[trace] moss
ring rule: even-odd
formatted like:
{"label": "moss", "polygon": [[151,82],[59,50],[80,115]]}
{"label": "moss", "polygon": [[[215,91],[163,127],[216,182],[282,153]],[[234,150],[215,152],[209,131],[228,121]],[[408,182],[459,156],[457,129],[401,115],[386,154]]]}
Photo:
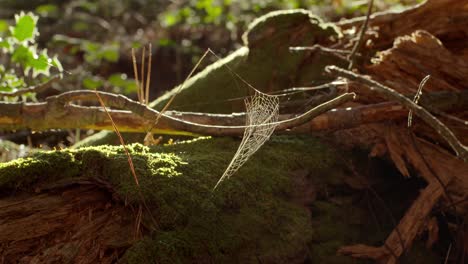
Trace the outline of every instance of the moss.
{"label": "moss", "polygon": [[[336,159],[337,155],[356,158],[354,154],[336,152],[312,137],[274,137],[232,177],[220,185],[216,191],[212,189],[232,157],[240,141],[230,138],[201,138],[171,145],[150,147],[134,144],[128,146],[134,162],[141,188],[137,188],[130,170],[124,150],[119,146],[104,146],[37,153],[31,157],[0,164],[0,193],[7,195],[12,191],[31,191],[39,184],[48,184],[75,177],[98,177],[109,182],[118,195],[130,203],[141,203],[140,190],[159,227],[128,249],[122,261],[130,263],[197,263],[201,262],[242,263],[260,262],[288,263],[306,258],[310,263],[369,263],[344,256],[337,256],[336,251],[340,246],[358,243],[380,246],[394,226],[386,210],[379,210],[383,205],[364,192],[352,190],[344,184],[344,178],[349,177]],[[401,185],[409,185],[392,175],[373,179],[373,185],[384,201],[399,201],[389,205],[395,219],[399,219],[410,201],[403,193],[414,193],[414,189],[402,191]],[[291,175],[296,170],[309,171],[308,180],[313,183],[317,191],[317,199],[309,209],[291,202],[296,190]],[[421,247],[415,247],[401,261],[419,259],[422,255],[434,257]],[[152,222],[147,212],[143,219],[145,226],[152,227]],[[394,199],[396,187],[401,190]]]}
{"label": "moss", "polygon": [[[114,131],[100,131],[82,140],[75,143],[72,148],[78,148],[92,146],[109,145],[107,144],[114,145],[120,145],[120,141],[118,137]],[[136,143],[143,142],[145,135],[144,133],[121,133],[122,136],[126,144]]]}
{"label": "moss", "polygon": [[6,163],[0,163],[0,193],[4,193],[7,191],[11,191],[28,187],[35,183],[43,181],[53,181],[59,179],[75,177],[79,175],[80,170],[80,166],[79,162],[75,162],[74,154],[61,151],[38,152],[31,157],[14,160]]}
{"label": "moss", "polygon": [[[137,188],[127,162],[127,158],[122,147],[113,146],[88,147],[72,150],[66,150],[41,153],[1,165],[0,174],[0,188],[7,191],[17,190],[30,191],[39,183],[50,183],[74,177],[97,177],[107,180],[121,197],[125,197],[129,203],[140,203],[140,191],[159,225],[157,229],[127,251],[125,257],[129,263],[178,263],[211,261],[216,262],[255,262],[259,259],[268,262],[283,262],[303,252],[312,235],[308,210],[289,201],[294,191],[288,171],[298,168],[306,168],[310,170],[329,168],[334,164],[331,151],[312,138],[275,137],[230,179],[224,182],[213,193],[212,189],[234,154],[240,141],[229,138],[204,138],[176,144],[149,148],[136,143],[128,146],[135,166],[141,187]],[[151,223],[148,215],[143,220],[149,227]]]}
{"label": "moss", "polygon": [[[298,148],[304,151],[307,146],[314,146],[323,153],[327,150],[310,139],[305,142],[298,140],[295,144],[291,142],[272,142],[246,164],[234,177],[222,183],[214,193],[211,190],[231,158],[239,141],[227,138],[203,140],[163,147],[164,151],[175,153],[188,164],[176,167],[179,172],[190,177],[178,176],[158,179],[162,182],[144,185],[167,186],[174,183],[172,188],[165,188],[157,192],[146,190],[144,195],[154,203],[158,204],[160,231],[137,244],[127,253],[127,257],[132,264],[156,259],[163,263],[180,263],[213,261],[211,262],[244,263],[257,262],[258,260],[280,262],[285,261],[303,248],[310,235],[310,222],[307,210],[292,204],[288,200],[292,193],[291,183],[287,172],[293,167],[301,166],[297,161],[301,155],[297,152]],[[310,151],[310,158],[304,159],[302,165],[311,168],[327,165],[314,160],[314,151]]]}

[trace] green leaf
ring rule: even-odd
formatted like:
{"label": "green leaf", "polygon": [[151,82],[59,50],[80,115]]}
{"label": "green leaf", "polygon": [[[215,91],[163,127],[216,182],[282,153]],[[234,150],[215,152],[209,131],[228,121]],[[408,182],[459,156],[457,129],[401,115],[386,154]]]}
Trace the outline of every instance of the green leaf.
{"label": "green leaf", "polygon": [[73,31],[83,32],[89,30],[89,24],[85,22],[82,21],[78,21],[74,23],[73,22],[72,27]]}
{"label": "green leaf", "polygon": [[114,43],[110,45],[106,45],[102,47],[102,51],[100,52],[100,56],[101,58],[110,62],[117,62],[119,58],[119,45],[118,43]]}
{"label": "green leaf", "polygon": [[10,42],[11,38],[2,39],[0,36],[0,48],[3,52],[7,52],[11,51],[12,47],[11,43]]}
{"label": "green leaf", "polygon": [[18,63],[24,67],[27,67],[28,62],[34,59],[35,55],[37,57],[35,47],[31,46],[19,45],[21,46],[16,47],[13,52],[11,58],[12,62]]}
{"label": "green leaf", "polygon": [[172,46],[176,45],[176,41],[175,43],[173,40],[166,38],[161,38],[160,40],[159,38],[158,45],[160,46],[164,46],[162,47],[168,46]]}
{"label": "green leaf", "polygon": [[99,88],[99,87],[103,86],[104,82],[100,79],[96,77],[90,78],[92,77],[87,77],[89,78],[85,78],[82,83],[85,88],[94,90],[95,89]]}
{"label": "green leaf", "polygon": [[113,75],[109,76],[108,81],[111,85],[116,86],[117,86],[121,87],[125,85],[125,82],[127,78],[126,74],[117,73],[115,74],[111,74]]}
{"label": "green leaf", "polygon": [[41,54],[37,54],[36,47],[32,46],[20,45],[14,51],[11,57],[12,62],[18,63],[24,67],[24,74],[27,74],[31,69],[34,77],[38,76],[39,74],[43,74],[49,77],[50,73],[50,67],[52,61],[47,54],[47,50],[42,50]]}
{"label": "green leaf", "polygon": [[53,57],[51,62],[52,66],[56,67],[57,69],[60,73],[63,73],[63,67],[60,61],[59,60],[57,55],[53,55],[55,56]]}
{"label": "green leaf", "polygon": [[46,4],[36,7],[35,11],[41,16],[46,17],[57,17],[58,15],[58,9],[57,5],[51,4]]}
{"label": "green leaf", "polygon": [[133,79],[127,79],[127,75],[122,73],[115,73],[117,74],[112,74],[108,79],[109,84],[110,84],[115,87],[122,88],[124,91],[124,93],[128,94],[136,91],[136,87],[135,80]]}
{"label": "green leaf", "polygon": [[169,12],[171,13],[167,13],[163,14],[162,19],[162,25],[165,27],[170,27],[180,22],[180,16],[175,12]]}
{"label": "green leaf", "polygon": [[29,12],[26,15],[23,11],[19,14],[15,15],[16,25],[13,27],[9,27],[13,37],[19,42],[25,42],[27,41],[34,42],[34,38],[39,34],[37,30],[36,25],[38,20],[38,16],[35,16],[33,13]]}
{"label": "green leaf", "polygon": [[50,63],[51,59],[48,56],[46,50],[42,50],[44,51],[38,56],[34,56],[28,63],[26,70],[27,71],[31,68],[33,73],[33,78],[37,77],[39,74],[43,74],[47,76],[51,75],[50,74]]}
{"label": "green leaf", "polygon": [[2,76],[0,76],[0,91],[8,92],[12,92],[18,90],[16,89],[22,88],[26,86],[24,80],[21,78],[12,73],[6,73]]}
{"label": "green leaf", "polygon": [[5,20],[0,20],[0,33],[4,33],[8,31],[9,25],[7,21]]}

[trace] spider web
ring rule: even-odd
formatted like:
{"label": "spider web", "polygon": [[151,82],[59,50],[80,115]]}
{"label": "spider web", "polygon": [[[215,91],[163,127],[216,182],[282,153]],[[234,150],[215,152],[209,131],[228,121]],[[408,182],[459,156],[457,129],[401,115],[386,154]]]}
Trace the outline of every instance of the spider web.
{"label": "spider web", "polygon": [[249,99],[245,99],[246,109],[246,128],[244,132],[243,138],[233,158],[222,176],[217,183],[214,189],[225,179],[229,178],[266,142],[270,137],[276,128],[279,115],[279,97],[265,94],[255,89],[255,94]]}

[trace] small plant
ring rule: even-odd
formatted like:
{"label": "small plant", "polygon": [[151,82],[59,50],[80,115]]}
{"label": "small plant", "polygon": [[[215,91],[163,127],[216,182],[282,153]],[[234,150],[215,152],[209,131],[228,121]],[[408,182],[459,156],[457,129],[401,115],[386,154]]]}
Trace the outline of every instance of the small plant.
{"label": "small plant", "polygon": [[[15,25],[9,26],[4,20],[0,29],[0,51],[2,55],[0,58],[0,92],[13,93],[27,86],[27,84],[33,84],[39,82],[44,81],[50,77],[50,67],[56,67],[60,73],[63,69],[61,64],[56,55],[50,57],[45,49],[38,49],[36,39],[39,35],[37,24],[39,17],[30,12],[28,13],[21,12],[20,14],[15,15]],[[33,98],[31,93],[22,94],[24,100],[26,97]],[[38,76],[47,77],[39,79]]]}

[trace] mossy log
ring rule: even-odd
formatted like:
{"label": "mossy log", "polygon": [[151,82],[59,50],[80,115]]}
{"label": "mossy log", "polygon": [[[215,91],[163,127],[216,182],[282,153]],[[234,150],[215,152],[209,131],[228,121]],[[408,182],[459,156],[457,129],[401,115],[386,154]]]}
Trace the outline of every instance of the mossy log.
{"label": "mossy log", "polygon": [[[115,198],[109,203],[121,209],[124,200],[136,214],[121,225],[139,226],[140,218],[143,227],[128,233],[144,237],[138,243],[126,242],[117,247],[100,244],[103,249],[93,260],[102,256],[138,263],[156,259],[160,262],[269,262],[356,263],[351,258],[335,255],[338,248],[347,244],[360,244],[341,248],[341,253],[363,258],[370,258],[382,263],[408,262],[413,263],[442,263],[440,256],[423,249],[415,259],[410,260],[413,250],[420,248],[419,236],[425,232],[434,241],[434,208],[440,202],[444,212],[466,220],[466,164],[444,149],[444,142],[416,118],[414,131],[406,131],[406,122],[396,121],[391,124],[373,124],[336,132],[332,135],[342,144],[369,148],[371,155],[389,157],[404,176],[416,174],[423,178],[427,186],[420,182],[405,195],[401,190],[408,187],[408,181],[392,185],[397,176],[386,178],[384,184],[389,190],[385,200],[404,207],[394,212],[395,222],[375,231],[369,222],[376,217],[355,201],[360,199],[357,190],[369,190],[369,186],[353,173],[341,171],[343,164],[336,155],[331,163],[319,158],[321,165],[311,162],[317,153],[330,153],[322,149],[317,152],[311,139],[273,140],[214,195],[211,188],[232,156],[235,146],[233,139],[217,139],[149,149],[134,144],[138,175],[142,178],[142,196],[131,180],[125,156],[119,147],[94,148],[37,154],[32,158],[9,163],[0,169],[4,173],[0,180],[1,191],[16,191],[28,199],[39,195],[26,192],[36,189],[39,194],[56,192],[60,195],[71,186],[91,185],[99,187]],[[324,65],[346,63],[335,54],[308,52],[292,54],[287,51],[290,46],[329,45],[339,43],[338,47],[349,48],[354,42],[351,28],[361,26],[362,19],[338,23],[344,35],[333,26],[324,24],[305,11],[289,11],[267,16],[256,21],[246,35],[246,46],[192,78],[175,98],[174,109],[208,112],[236,112],[243,105],[237,101],[222,110],[214,105],[195,104],[215,98],[228,99],[248,93],[242,82],[237,82],[223,65],[227,65],[261,91],[269,92],[299,85],[317,84],[330,79],[322,75]],[[466,89],[465,63],[466,47],[457,44],[466,41],[467,1],[443,0],[429,0],[420,6],[398,13],[371,16],[370,27],[376,39],[369,38],[357,64],[358,70],[404,94],[416,91],[418,80],[429,73],[436,80],[426,88],[433,93],[441,90],[461,92]],[[465,145],[466,111],[454,109],[448,113],[438,113]],[[381,97],[353,82],[348,82],[346,88],[358,93],[360,97],[356,104],[367,105],[382,101]],[[174,90],[152,104],[158,109],[178,90]],[[457,254],[450,259],[463,259],[468,251],[457,243]],[[37,175],[48,175],[44,188]],[[25,245],[41,254],[45,254],[40,247]],[[18,178],[14,172],[21,169],[27,176]],[[88,250],[83,242],[74,252]],[[149,204],[140,208],[141,196]],[[7,221],[4,230],[11,230],[11,222]],[[153,213],[157,221],[151,221],[148,211]],[[61,164],[74,164],[67,171]],[[24,201],[6,201],[6,206]],[[220,95],[225,87],[231,87],[225,95]],[[70,249],[69,239],[65,244],[61,248]],[[59,162],[50,161],[57,156],[62,157]],[[295,196],[294,189],[299,190],[303,195]],[[72,189],[77,193],[91,190]],[[16,244],[9,240],[1,245]],[[426,138],[440,145],[428,143]],[[411,206],[404,201],[415,201]],[[60,254],[70,256],[67,250]],[[233,149],[227,153],[225,146]],[[401,25],[394,31],[394,25]],[[112,240],[95,238],[100,241]]]}
{"label": "mossy log", "polygon": [[[392,226],[387,220],[383,231],[373,220],[367,207],[369,201],[362,194],[367,180],[357,177],[350,177],[345,165],[336,157],[340,151],[313,138],[275,137],[234,176],[213,191],[213,187],[236,149],[238,141],[230,138],[199,139],[194,141],[148,148],[138,144],[128,146],[133,159],[140,186],[136,186],[122,147],[107,146],[45,152],[0,165],[0,235],[1,255],[4,263],[29,262],[40,263],[63,262],[96,263],[188,263],[302,263],[307,260],[316,263],[356,263],[349,257],[335,255],[339,246],[356,241],[376,242],[381,240]],[[386,190],[400,183],[391,176],[390,184],[381,185]],[[412,196],[412,191],[398,193]],[[395,215],[403,210],[394,207]],[[422,253],[412,252],[408,257],[414,256]],[[382,182],[377,176],[372,182]]]}

